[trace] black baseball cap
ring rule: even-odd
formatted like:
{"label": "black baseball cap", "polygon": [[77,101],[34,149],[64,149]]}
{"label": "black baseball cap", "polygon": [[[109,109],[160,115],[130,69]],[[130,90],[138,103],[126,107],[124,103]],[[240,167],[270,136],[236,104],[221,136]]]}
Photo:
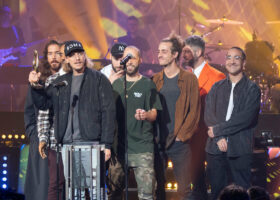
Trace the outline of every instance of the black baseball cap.
{"label": "black baseball cap", "polygon": [[116,58],[121,57],[123,55],[124,51],[127,46],[125,43],[116,43],[112,46],[111,51],[112,56],[114,56]]}
{"label": "black baseball cap", "polygon": [[74,40],[70,40],[72,41],[66,41],[65,44],[64,53],[65,51],[65,56],[69,56],[72,52],[79,52],[84,51],[84,49],[81,43],[81,42]]}

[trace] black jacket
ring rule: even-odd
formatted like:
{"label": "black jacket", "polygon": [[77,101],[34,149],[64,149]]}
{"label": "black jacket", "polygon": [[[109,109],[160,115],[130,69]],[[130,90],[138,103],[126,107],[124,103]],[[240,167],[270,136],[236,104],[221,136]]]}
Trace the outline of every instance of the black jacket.
{"label": "black jacket", "polygon": [[39,142],[36,123],[37,121],[37,114],[38,112],[33,103],[31,95],[31,90],[32,89],[28,88],[28,92],[26,98],[24,112],[24,116],[25,130],[26,134],[30,141],[29,148],[28,162],[27,164],[25,184],[24,188],[25,200],[36,200],[38,199],[43,200],[47,200],[48,192],[49,175],[48,166],[48,159],[42,159],[39,154],[38,148]]}
{"label": "black jacket", "polygon": [[253,147],[253,129],[257,124],[258,115],[260,107],[260,95],[261,93],[259,87],[255,83],[251,81],[243,74],[243,77],[236,85],[233,92],[233,98],[234,106],[231,117],[228,121],[225,120],[227,112],[231,90],[232,85],[230,80],[227,78],[214,84],[206,98],[205,114],[204,118],[207,126],[212,126],[215,138],[208,138],[206,146],[206,152],[212,154],[221,154],[222,152],[218,150],[217,141],[222,138],[226,138],[228,141],[227,156],[232,157],[243,155],[248,153],[252,153]]}
{"label": "black jacket", "polygon": [[[79,114],[79,125],[82,139],[86,141],[100,141],[101,144],[105,144],[106,148],[110,148],[112,144],[114,135],[115,106],[111,84],[105,76],[98,71],[92,69],[86,68],[84,72],[84,75],[80,91],[78,104]],[[67,127],[70,105],[71,86],[72,78],[72,72],[59,77],[45,90],[40,90],[32,89],[32,96],[35,104],[39,109],[44,110],[49,108],[54,110],[55,119],[54,123],[55,127],[55,137],[61,144]],[[66,81],[68,85],[57,88],[53,86],[56,84],[62,82],[62,81]]]}

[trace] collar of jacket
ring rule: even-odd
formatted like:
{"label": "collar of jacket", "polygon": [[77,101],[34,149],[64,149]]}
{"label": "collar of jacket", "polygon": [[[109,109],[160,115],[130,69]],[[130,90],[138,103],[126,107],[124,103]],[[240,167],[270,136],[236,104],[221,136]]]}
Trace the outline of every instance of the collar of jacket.
{"label": "collar of jacket", "polygon": [[[180,86],[180,83],[184,81],[183,74],[185,72],[187,72],[181,68],[179,68],[180,70],[178,80],[178,86]],[[163,85],[164,69],[159,72],[159,77],[158,81],[161,82],[160,87],[157,89],[159,90],[161,89]]]}
{"label": "collar of jacket", "polygon": [[[239,82],[237,83],[235,87],[239,87],[239,85],[243,85],[246,81],[247,82],[248,79],[244,72],[243,71],[243,76]],[[232,86],[232,83],[229,77],[229,75],[227,75],[226,79],[229,86]]]}

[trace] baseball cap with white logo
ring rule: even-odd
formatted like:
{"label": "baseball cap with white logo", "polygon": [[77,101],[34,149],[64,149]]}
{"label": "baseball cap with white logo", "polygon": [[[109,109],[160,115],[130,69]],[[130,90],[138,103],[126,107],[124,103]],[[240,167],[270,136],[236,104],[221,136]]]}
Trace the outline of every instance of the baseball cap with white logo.
{"label": "baseball cap with white logo", "polygon": [[69,56],[72,52],[80,52],[84,51],[84,49],[81,43],[81,42],[73,40],[65,42],[65,49],[64,47],[65,56]]}

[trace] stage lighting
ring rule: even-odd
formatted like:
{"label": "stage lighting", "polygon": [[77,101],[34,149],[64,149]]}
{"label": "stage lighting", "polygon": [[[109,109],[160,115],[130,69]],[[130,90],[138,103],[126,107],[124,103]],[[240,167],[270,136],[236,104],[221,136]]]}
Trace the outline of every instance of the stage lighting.
{"label": "stage lighting", "polygon": [[2,139],[6,139],[6,135],[3,134],[2,137]]}
{"label": "stage lighting", "polygon": [[3,160],[6,161],[7,160],[7,156],[3,156]]}
{"label": "stage lighting", "polygon": [[12,135],[10,133],[8,136],[9,139],[12,139]]}
{"label": "stage lighting", "polygon": [[168,183],[167,184],[167,189],[170,189],[168,190],[172,189],[172,183],[170,182]]}
{"label": "stage lighting", "polygon": [[5,189],[7,189],[7,184],[2,184],[2,188]]}
{"label": "stage lighting", "polygon": [[7,163],[3,163],[3,166],[4,168],[7,167]]}
{"label": "stage lighting", "polygon": [[178,190],[177,189],[178,185],[176,184],[178,183],[174,183],[174,189]]}
{"label": "stage lighting", "polygon": [[3,177],[2,180],[4,182],[8,181],[7,180],[7,177]]}
{"label": "stage lighting", "polygon": [[15,137],[13,138],[18,139],[19,137],[19,135],[17,134],[13,136]]}
{"label": "stage lighting", "polygon": [[7,174],[7,170],[3,170],[2,173],[2,174],[6,175]]}
{"label": "stage lighting", "polygon": [[25,134],[21,135],[21,139],[25,139],[25,135],[23,135]]}
{"label": "stage lighting", "polygon": [[168,168],[173,168],[173,163],[170,161],[168,161]]}

